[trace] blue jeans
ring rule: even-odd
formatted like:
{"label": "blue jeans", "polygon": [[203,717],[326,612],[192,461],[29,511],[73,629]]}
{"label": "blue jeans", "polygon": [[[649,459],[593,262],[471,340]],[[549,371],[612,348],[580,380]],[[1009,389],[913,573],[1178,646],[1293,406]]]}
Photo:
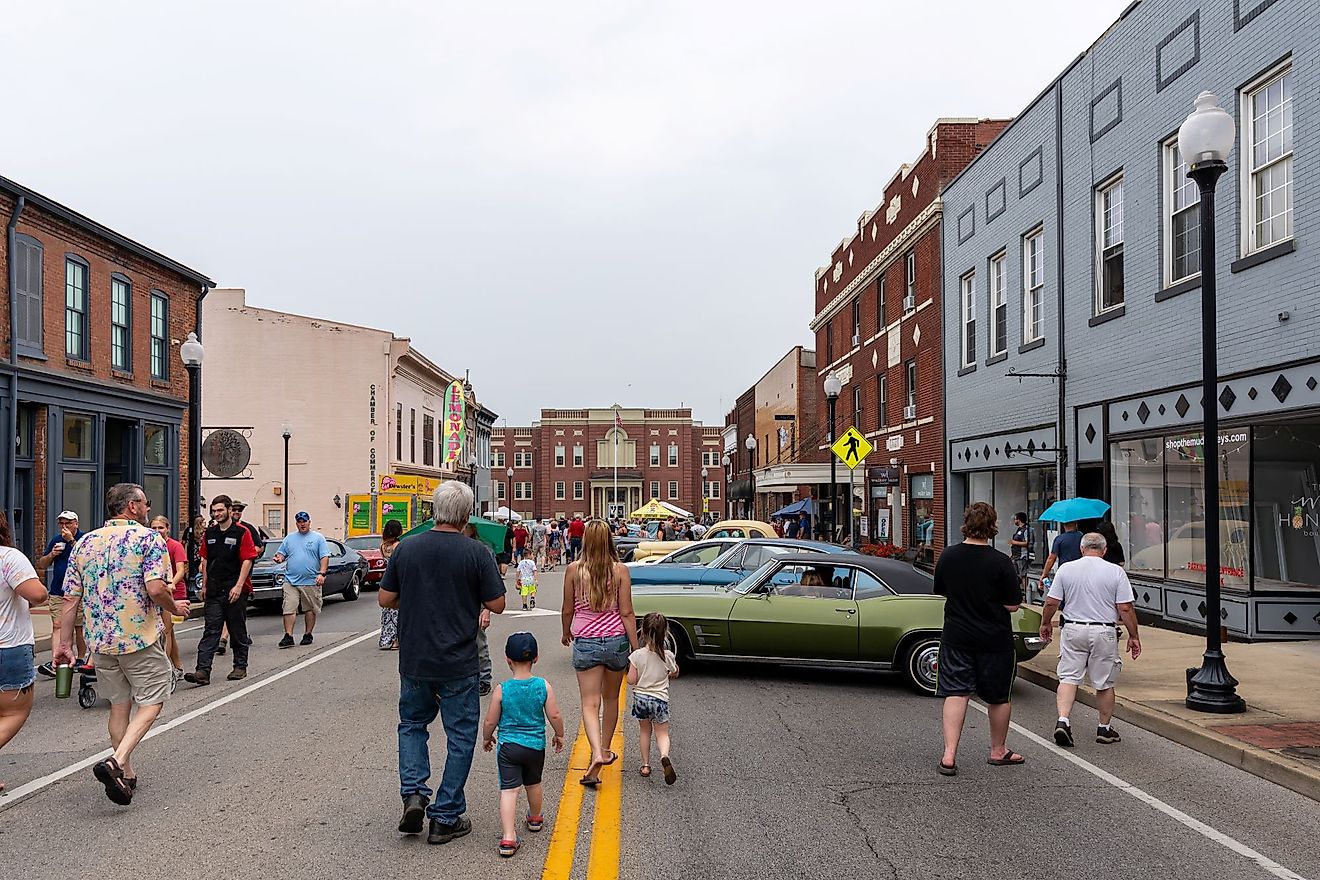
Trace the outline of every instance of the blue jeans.
{"label": "blue jeans", "polygon": [[398,736],[400,788],[402,798],[418,793],[432,799],[428,727],[440,714],[447,739],[447,753],[441,781],[427,810],[428,817],[444,824],[453,824],[466,810],[464,787],[468,777],[477,739],[480,711],[478,676],[475,672],[471,676],[440,682],[423,681],[401,675]]}

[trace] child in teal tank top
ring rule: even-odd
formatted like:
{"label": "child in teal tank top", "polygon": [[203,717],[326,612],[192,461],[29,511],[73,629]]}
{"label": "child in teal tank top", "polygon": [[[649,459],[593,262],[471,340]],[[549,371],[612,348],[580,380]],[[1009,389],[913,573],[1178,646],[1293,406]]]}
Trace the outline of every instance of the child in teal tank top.
{"label": "child in teal tank top", "polygon": [[504,857],[513,857],[520,845],[516,829],[516,814],[519,788],[525,788],[528,800],[527,829],[538,833],[543,827],[542,805],[543,801],[542,776],[546,748],[545,725],[547,719],[555,732],[552,743],[557,754],[563,751],[564,727],[562,715],[552,688],[546,680],[532,675],[532,668],[538,657],[538,644],[531,633],[519,632],[511,635],[506,644],[506,659],[514,677],[495,687],[483,728],[483,749],[490,752],[495,747],[497,728],[499,749],[497,757],[500,781],[500,808],[503,836],[499,844],[499,854]]}

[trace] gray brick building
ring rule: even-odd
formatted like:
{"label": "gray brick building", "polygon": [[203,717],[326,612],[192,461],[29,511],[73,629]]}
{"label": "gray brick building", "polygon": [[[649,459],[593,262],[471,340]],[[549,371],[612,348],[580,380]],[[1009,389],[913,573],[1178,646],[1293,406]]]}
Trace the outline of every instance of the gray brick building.
{"label": "gray brick building", "polygon": [[[1064,70],[944,192],[943,310],[949,532],[956,536],[961,508],[972,500],[992,501],[1001,513],[1001,545],[1018,509],[1034,520],[1055,497],[1105,497],[1126,552],[1140,607],[1170,619],[1204,626],[1200,308],[1198,197],[1176,152],[1175,135],[1200,91],[1211,90],[1237,122],[1238,138],[1217,192],[1216,224],[1219,333],[1222,561],[1228,628],[1255,637],[1320,636],[1320,253],[1315,250],[1320,189],[1307,184],[1320,164],[1320,24],[1307,0],[1137,0],[1089,49]],[[1037,527],[1040,560],[1047,536]]]}

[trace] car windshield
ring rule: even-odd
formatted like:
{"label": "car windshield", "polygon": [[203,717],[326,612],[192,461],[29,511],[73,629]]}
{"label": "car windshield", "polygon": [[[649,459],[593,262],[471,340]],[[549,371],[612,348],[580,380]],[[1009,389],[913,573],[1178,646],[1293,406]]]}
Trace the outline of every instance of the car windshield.
{"label": "car windshield", "polygon": [[726,549],[726,545],[719,543],[703,545],[676,551],[663,560],[669,563],[682,563],[709,564],[717,558]]}
{"label": "car windshield", "polygon": [[377,536],[359,536],[346,539],[344,543],[350,548],[358,551],[379,549],[381,539]]}
{"label": "car windshield", "polygon": [[264,544],[263,552],[257,561],[260,562],[272,560],[276,554],[281,544],[281,541],[269,541]]}

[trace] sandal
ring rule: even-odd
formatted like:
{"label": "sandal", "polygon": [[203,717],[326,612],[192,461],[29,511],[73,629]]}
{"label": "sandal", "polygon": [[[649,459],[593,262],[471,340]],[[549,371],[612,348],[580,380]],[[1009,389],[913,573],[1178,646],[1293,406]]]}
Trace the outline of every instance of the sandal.
{"label": "sandal", "polygon": [[667,785],[672,785],[676,782],[677,775],[668,756],[662,756],[661,761],[663,770],[664,780]]}
{"label": "sandal", "polygon": [[942,759],[938,767],[938,771],[941,775],[948,776],[954,776],[958,775],[958,771],[956,763],[949,765],[944,764]]}
{"label": "sandal", "polygon": [[124,780],[124,773],[116,759],[112,756],[93,765],[93,773],[96,779],[103,784],[107,798],[116,804],[126,806],[131,803],[133,791]]}
{"label": "sandal", "polygon": [[993,758],[988,758],[986,763],[996,766],[1011,766],[1020,765],[1025,762],[1025,757],[1009,749],[1003,757],[997,759]]}
{"label": "sandal", "polygon": [[639,772],[642,777],[651,777],[651,768],[649,764],[642,764],[640,767]]}
{"label": "sandal", "polygon": [[579,781],[581,785],[593,788],[599,785],[601,781],[598,777],[594,778],[583,776]]}
{"label": "sandal", "polygon": [[601,763],[600,766],[608,766],[616,762],[619,756],[615,753],[611,751],[607,752],[609,759]]}
{"label": "sandal", "polygon": [[544,821],[543,816],[534,816],[528,815],[526,818],[526,824],[529,831],[534,833],[539,832],[543,829]]}
{"label": "sandal", "polygon": [[507,858],[515,855],[520,846],[520,841],[516,840],[500,840],[498,850],[500,856]]}

